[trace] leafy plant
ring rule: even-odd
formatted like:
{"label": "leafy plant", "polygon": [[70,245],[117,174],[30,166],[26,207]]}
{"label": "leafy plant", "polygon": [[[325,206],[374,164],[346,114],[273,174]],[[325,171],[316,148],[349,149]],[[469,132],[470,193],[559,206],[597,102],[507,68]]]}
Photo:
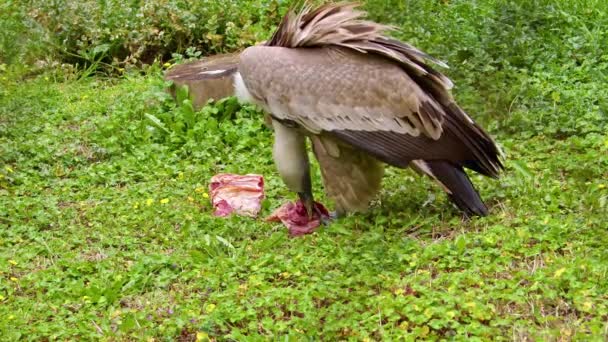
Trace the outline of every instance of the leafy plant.
{"label": "leafy plant", "polygon": [[[608,135],[606,125],[606,2],[496,1],[366,1],[371,17],[401,27],[395,34],[448,61],[458,101],[496,137],[507,154],[505,175],[498,181],[474,180],[492,210],[489,217],[463,221],[438,187],[412,173],[388,168],[381,194],[368,213],[346,217],[310,236],[291,240],[281,225],[243,217],[213,218],[207,191],[209,177],[219,172],[264,174],[266,195],[262,216],[292,197],[277,176],[271,155],[272,137],[253,108],[240,106],[232,99],[217,101],[196,112],[182,89],[176,102],[167,95],[160,62],[115,73],[113,78],[99,74],[95,67],[79,69],[41,54],[45,34],[14,40],[32,28],[31,14],[56,37],[55,46],[77,55],[77,63],[121,63],[141,47],[160,59],[165,52],[184,54],[184,58],[247,45],[253,40],[266,39],[273,24],[288,3],[170,1],[145,3],[91,2],[5,2],[0,5],[1,45],[0,78],[0,334],[4,340],[242,340],[255,339],[322,340],[605,340],[608,315],[608,229]],[[317,198],[324,202],[319,171],[313,173]],[[149,32],[156,25],[165,25],[163,39]],[[193,32],[223,34],[218,36],[180,36]],[[212,20],[199,19],[206,12]]]}

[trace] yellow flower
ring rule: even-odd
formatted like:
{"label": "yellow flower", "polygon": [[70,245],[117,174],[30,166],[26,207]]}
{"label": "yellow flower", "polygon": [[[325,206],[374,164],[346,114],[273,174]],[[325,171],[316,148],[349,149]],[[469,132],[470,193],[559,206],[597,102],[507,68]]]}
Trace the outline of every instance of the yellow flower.
{"label": "yellow flower", "polygon": [[593,303],[589,301],[587,301],[583,303],[583,306],[584,310],[588,311],[592,309],[593,305]]}
{"label": "yellow flower", "polygon": [[202,194],[202,197],[205,198],[209,198],[208,192],[207,194],[206,192]]}
{"label": "yellow flower", "polygon": [[599,184],[598,187],[599,189],[603,189],[607,187],[606,186],[605,184]]}
{"label": "yellow flower", "polygon": [[167,62],[162,65],[166,68],[169,68],[171,65],[171,63]]}
{"label": "yellow flower", "polygon": [[190,196],[187,197],[188,202],[194,202],[194,198]]}
{"label": "yellow flower", "polygon": [[154,200],[150,198],[148,199],[147,199],[145,203],[146,203],[146,206],[151,206],[154,202]]}
{"label": "yellow flower", "polygon": [[162,204],[165,204],[169,203],[169,199],[168,198],[164,198],[160,200],[161,205]]}
{"label": "yellow flower", "polygon": [[429,320],[433,315],[432,309],[431,311],[430,308],[427,308],[423,313]]}
{"label": "yellow flower", "polygon": [[556,271],[555,270],[554,277],[555,278],[560,278],[562,275],[566,270],[566,268],[561,268]]}
{"label": "yellow flower", "polygon": [[18,278],[14,277],[10,277],[10,280],[14,282],[18,282]]}
{"label": "yellow flower", "polygon": [[3,295],[0,295],[0,301],[3,301],[5,298]]}
{"label": "yellow flower", "polygon": [[139,208],[139,204],[137,201],[133,206],[134,209],[138,209]]}
{"label": "yellow flower", "polygon": [[208,304],[205,308],[205,310],[207,313],[211,313],[216,309],[216,305],[212,303]]}
{"label": "yellow flower", "polygon": [[17,265],[18,263],[14,260],[9,260],[8,262],[12,265]]}
{"label": "yellow flower", "polygon": [[196,342],[205,341],[209,340],[209,337],[207,333],[203,332],[197,332],[196,335]]}
{"label": "yellow flower", "polygon": [[202,187],[198,187],[193,190],[197,193],[201,193],[205,191],[206,190]]}

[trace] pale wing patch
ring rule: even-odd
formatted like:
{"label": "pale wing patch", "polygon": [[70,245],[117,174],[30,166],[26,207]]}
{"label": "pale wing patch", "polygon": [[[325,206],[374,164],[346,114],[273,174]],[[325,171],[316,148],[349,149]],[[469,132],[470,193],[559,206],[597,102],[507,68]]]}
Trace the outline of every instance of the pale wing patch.
{"label": "pale wing patch", "polygon": [[213,75],[220,74],[226,72],[226,70],[221,69],[219,70],[205,70],[198,73],[198,74],[203,75]]}
{"label": "pale wing patch", "polygon": [[447,186],[442,183],[433,173],[430,168],[426,163],[424,160],[412,160],[411,163],[413,164],[414,168],[430,177],[431,178],[445,190],[448,194],[452,194],[451,190],[449,190]]}

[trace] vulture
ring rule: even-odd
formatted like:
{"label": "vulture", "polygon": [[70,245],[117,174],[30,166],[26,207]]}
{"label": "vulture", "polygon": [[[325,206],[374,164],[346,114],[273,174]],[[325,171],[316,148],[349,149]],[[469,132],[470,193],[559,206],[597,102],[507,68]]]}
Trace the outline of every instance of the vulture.
{"label": "vulture", "polygon": [[386,165],[402,168],[410,167],[438,183],[457,207],[468,216],[485,216],[489,212],[464,169],[468,169],[496,179],[502,168],[502,154],[492,138],[459,107],[450,93],[452,81],[430,66],[427,61],[441,66],[445,64],[410,45],[385,35],[392,27],[365,20],[365,13],[354,3],[323,4],[316,8],[304,6],[298,12],[288,11],[270,40],[242,51],[233,77],[235,94],[241,102],[252,103],[262,108],[274,132],[273,157],[277,170],[287,187],[298,195],[309,215],[315,210],[307,149],[307,138],[319,164],[326,193],[334,201],[336,215],[365,210],[379,190]]}

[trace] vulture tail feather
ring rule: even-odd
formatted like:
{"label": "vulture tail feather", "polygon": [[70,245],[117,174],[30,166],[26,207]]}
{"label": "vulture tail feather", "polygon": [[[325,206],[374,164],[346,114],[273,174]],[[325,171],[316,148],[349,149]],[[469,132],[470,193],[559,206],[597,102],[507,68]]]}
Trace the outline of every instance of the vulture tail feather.
{"label": "vulture tail feather", "polygon": [[454,204],[468,216],[488,216],[488,210],[477,191],[462,167],[453,164],[445,161],[427,161],[417,160],[412,162],[418,169],[440,183]]}

